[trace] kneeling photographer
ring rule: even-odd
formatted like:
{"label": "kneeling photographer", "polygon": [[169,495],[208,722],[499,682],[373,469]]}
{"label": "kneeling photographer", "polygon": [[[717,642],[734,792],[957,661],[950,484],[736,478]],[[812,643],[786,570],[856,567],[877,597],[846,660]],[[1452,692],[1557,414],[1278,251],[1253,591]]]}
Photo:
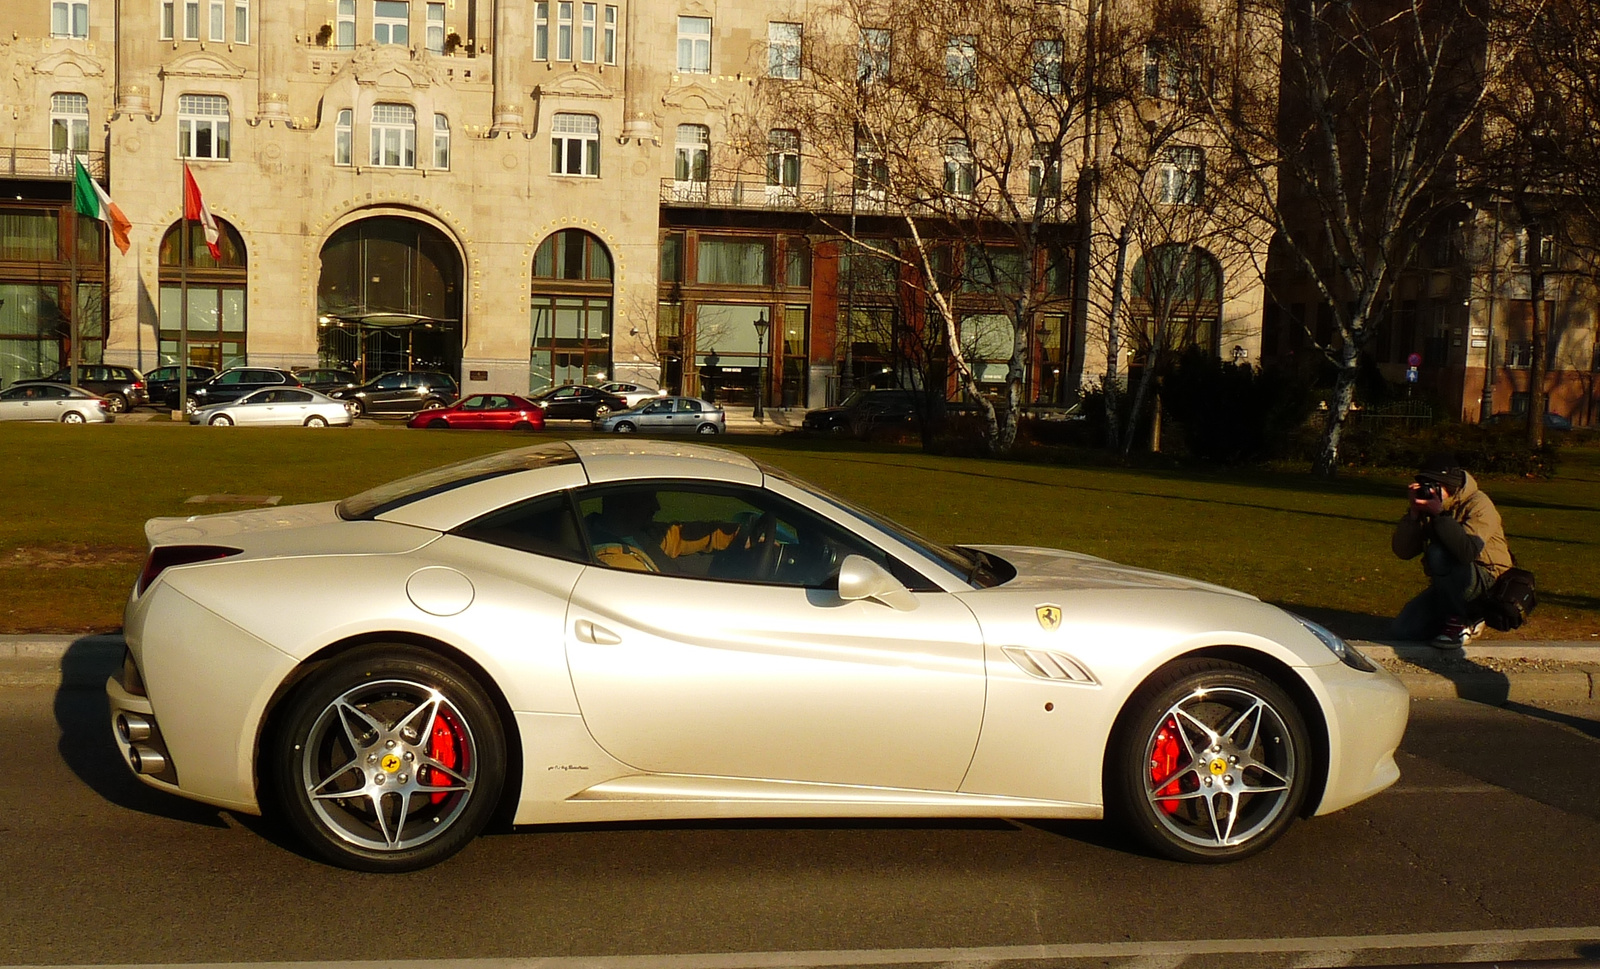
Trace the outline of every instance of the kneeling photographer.
{"label": "kneeling photographer", "polygon": [[1442,650],[1465,646],[1480,634],[1485,626],[1483,599],[1497,578],[1513,565],[1498,509],[1451,453],[1431,456],[1408,487],[1409,507],[1392,534],[1392,551],[1403,560],[1420,556],[1430,586],[1410,601],[1395,620],[1393,635],[1399,640],[1430,640]]}

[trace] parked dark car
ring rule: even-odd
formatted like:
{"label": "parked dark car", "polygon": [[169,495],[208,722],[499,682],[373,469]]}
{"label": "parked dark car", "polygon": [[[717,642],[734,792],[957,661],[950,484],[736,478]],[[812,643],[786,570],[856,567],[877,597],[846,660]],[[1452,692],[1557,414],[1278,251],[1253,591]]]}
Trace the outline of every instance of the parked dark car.
{"label": "parked dark car", "polygon": [[362,382],[356,372],[334,368],[313,368],[294,371],[304,387],[327,394],[335,390],[345,390],[359,387]]}
{"label": "parked dark car", "polygon": [[[251,367],[236,367],[224,370],[196,386],[192,384],[188,387],[189,404],[198,408],[218,403],[234,401],[257,390],[279,386],[300,386],[299,382],[295,375],[285,370]],[[175,383],[168,399],[175,403],[177,390]]]}
{"label": "parked dark car", "polygon": [[536,404],[520,396],[505,394],[473,394],[447,407],[418,412],[407,424],[413,428],[458,428],[536,430],[544,426],[544,413]]}
{"label": "parked dark car", "polygon": [[[179,381],[179,366],[169,365],[154,369],[146,374],[148,401],[151,406],[159,408],[170,405],[170,402],[175,400]],[[189,387],[195,387],[214,376],[217,372],[213,367],[189,366],[187,370],[187,382]]]}
{"label": "parked dark car", "polygon": [[571,384],[544,389],[528,398],[542,408],[547,418],[592,420],[599,415],[627,409],[627,404],[622,397],[585,385]]}
{"label": "parked dark car", "polygon": [[433,371],[394,371],[382,374],[366,383],[353,388],[330,391],[329,396],[335,399],[348,400],[356,406],[356,416],[410,416],[420,411],[443,407],[459,399],[459,389],[454,378],[445,373]]}
{"label": "parked dark car", "polygon": [[[1491,416],[1485,423],[1491,426],[1513,426],[1524,427],[1528,424],[1527,414],[1515,414],[1507,412],[1501,412]],[[1543,419],[1544,428],[1548,430],[1569,431],[1573,429],[1572,421],[1564,416],[1546,410]]]}
{"label": "parked dark car", "polygon": [[809,431],[838,434],[862,434],[878,428],[916,424],[920,408],[923,419],[937,419],[943,416],[947,404],[943,399],[929,392],[900,389],[869,389],[852,392],[839,405],[807,411],[802,420],[802,428]]}
{"label": "parked dark car", "polygon": [[[108,409],[113,413],[122,413],[149,403],[147,378],[136,369],[120,366],[83,364],[78,367],[79,377],[76,386],[106,399]],[[71,367],[64,367],[46,377],[16,381],[14,385],[47,382],[71,385]]]}

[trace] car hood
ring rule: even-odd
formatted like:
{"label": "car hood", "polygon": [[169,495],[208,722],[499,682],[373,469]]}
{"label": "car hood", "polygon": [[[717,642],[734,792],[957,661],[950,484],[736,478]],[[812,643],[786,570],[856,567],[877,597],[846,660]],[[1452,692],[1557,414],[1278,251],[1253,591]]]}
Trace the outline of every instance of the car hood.
{"label": "car hood", "polygon": [[1018,571],[1016,576],[1004,584],[1005,589],[1032,589],[1057,591],[1131,589],[1198,590],[1252,599],[1257,597],[1233,589],[1180,576],[1123,565],[1086,554],[1054,549],[1016,546],[968,546],[980,549],[1007,562]]}

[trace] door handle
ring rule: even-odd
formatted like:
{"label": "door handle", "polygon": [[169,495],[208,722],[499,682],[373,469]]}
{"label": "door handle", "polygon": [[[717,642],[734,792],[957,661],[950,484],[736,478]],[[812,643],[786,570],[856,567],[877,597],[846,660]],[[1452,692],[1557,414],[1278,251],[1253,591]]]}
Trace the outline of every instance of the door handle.
{"label": "door handle", "polygon": [[588,620],[578,620],[575,624],[575,633],[579,641],[591,644],[602,645],[616,645],[622,642],[621,637],[611,631]]}

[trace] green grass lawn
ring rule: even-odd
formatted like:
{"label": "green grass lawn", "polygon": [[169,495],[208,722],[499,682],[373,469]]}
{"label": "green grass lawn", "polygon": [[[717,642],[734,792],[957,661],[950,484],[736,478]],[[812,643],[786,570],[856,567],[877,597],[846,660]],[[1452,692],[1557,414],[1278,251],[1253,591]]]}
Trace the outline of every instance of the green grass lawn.
{"label": "green grass lawn", "polygon": [[[1351,476],[1332,482],[1278,472],[1150,471],[927,456],[912,450],[855,447],[800,439],[730,437],[718,442],[798,474],[941,540],[1059,546],[1229,585],[1321,618],[1349,636],[1381,636],[1382,622],[1422,585],[1418,565],[1394,559],[1387,546],[1391,524],[1402,512],[1404,475]],[[0,492],[6,497],[0,530],[0,632],[113,630],[144,556],[142,524],[149,517],[226,511],[240,506],[186,503],[194,495],[279,495],[283,504],[334,499],[431,466],[547,438],[495,432],[418,432],[394,428],[342,430],[192,428],[159,424],[82,427],[0,424]],[[1512,549],[1540,581],[1541,607],[1517,637],[1600,641],[1600,449],[1568,449],[1559,478],[1549,481],[1485,480],[1504,516]]]}

